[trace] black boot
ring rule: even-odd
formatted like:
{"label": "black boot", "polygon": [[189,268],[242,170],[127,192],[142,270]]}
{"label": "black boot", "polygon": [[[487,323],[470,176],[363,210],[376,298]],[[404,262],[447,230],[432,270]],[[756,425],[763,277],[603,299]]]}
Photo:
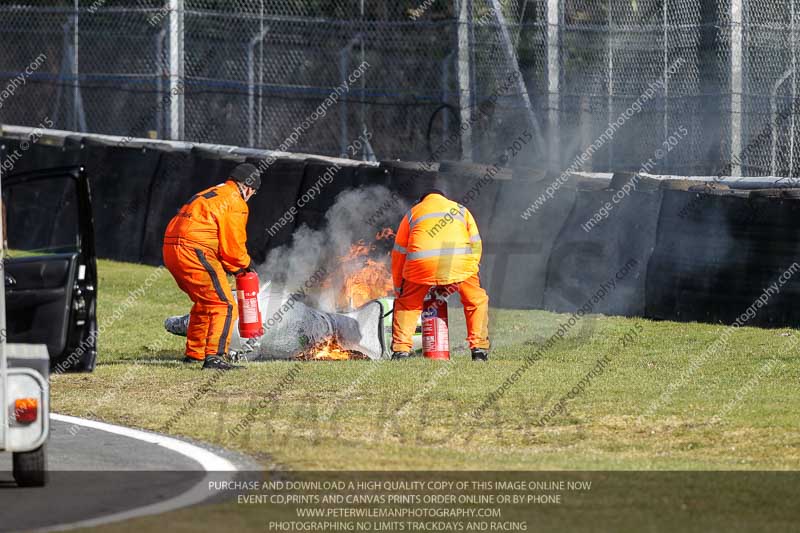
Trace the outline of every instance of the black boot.
{"label": "black boot", "polygon": [[185,357],[182,362],[188,364],[191,363],[203,362],[203,361],[199,359],[196,359],[186,356]]}
{"label": "black boot", "polygon": [[392,360],[401,360],[408,359],[410,356],[410,352],[393,352],[392,356]]}
{"label": "black boot", "polygon": [[489,351],[485,349],[477,348],[472,348],[471,351],[473,361],[480,361],[484,362],[488,361]]}
{"label": "black boot", "polygon": [[206,356],[202,369],[205,370],[219,370],[224,371],[238,369],[242,369],[242,366],[233,365],[225,361],[221,356],[217,355],[210,355]]}

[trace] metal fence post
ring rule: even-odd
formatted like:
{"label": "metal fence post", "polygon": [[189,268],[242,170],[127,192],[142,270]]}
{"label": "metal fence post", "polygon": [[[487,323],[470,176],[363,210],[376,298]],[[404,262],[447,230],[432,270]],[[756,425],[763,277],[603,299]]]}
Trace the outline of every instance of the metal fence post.
{"label": "metal fence post", "polygon": [[742,70],[743,58],[743,0],[731,0],[730,14],[731,20],[731,104],[731,113],[730,117],[731,125],[730,153],[731,167],[730,173],[732,177],[741,177],[742,138],[742,106],[743,74]]}
{"label": "metal fence post", "polygon": [[[668,121],[669,105],[669,81],[668,70],[669,66],[668,41],[668,0],[663,0],[663,43],[664,48],[663,55],[663,72],[664,96],[664,109],[663,122],[664,142],[669,136],[669,125]],[[669,155],[667,152],[661,164],[666,164],[668,160]]]}
{"label": "metal fence post", "polygon": [[58,75],[58,84],[53,111],[53,120],[57,122],[62,108],[62,97],[64,101],[64,117],[63,128],[75,131],[87,132],[88,128],[81,93],[79,74],[79,54],[78,43],[79,37],[77,8],[67,19],[63,26],[62,55],[61,64]]}
{"label": "metal fence post", "polygon": [[796,54],[796,33],[795,18],[796,14],[795,9],[795,0],[791,0],[790,6],[791,10],[790,37],[792,60],[792,97],[791,104],[792,114],[791,112],[789,159],[789,177],[792,178],[794,170],[794,147],[795,125],[796,117],[794,111],[797,97]]}
{"label": "metal fence post", "polygon": [[[612,22],[612,14],[609,7],[607,19],[607,30],[608,34],[607,41],[607,74],[608,78],[607,83],[607,112],[609,126],[614,119],[614,49],[613,44],[614,36]],[[608,169],[614,170],[614,144],[613,139],[608,144]]]}
{"label": "metal fence post", "polygon": [[[348,88],[348,92],[343,96],[339,105],[340,109],[340,157],[348,159],[347,148],[350,143],[348,123],[349,105],[349,98],[350,92]],[[341,83],[347,83],[351,64],[350,57],[353,47],[363,39],[362,33],[357,33],[346,46],[340,49],[339,56],[340,79]],[[365,124],[362,123],[362,129]]]}
{"label": "metal fence post", "polygon": [[777,93],[782,84],[792,75],[794,74],[794,70],[790,68],[782,74],[782,76],[774,83],[770,93],[771,140],[771,165],[770,167],[772,176],[777,176],[777,142],[778,138],[777,131]]}
{"label": "metal fence post", "polygon": [[[258,133],[257,140],[258,146],[263,146],[263,100],[264,78],[264,43],[262,38],[259,47],[259,76],[258,99]],[[267,30],[265,26],[265,11],[264,0],[260,0],[260,8],[259,19],[260,31],[265,34]]]}
{"label": "metal fence post", "polygon": [[470,125],[472,110],[471,61],[470,36],[472,15],[471,10],[471,0],[459,0],[459,15],[457,23],[458,76],[461,142],[462,152],[462,161],[472,162],[472,138]]}
{"label": "metal fence post", "polygon": [[165,42],[167,34],[167,29],[163,28],[156,36],[156,93],[156,126],[157,138],[165,138],[164,113],[164,66],[164,56]]}
{"label": "metal fence post", "polygon": [[[2,237],[4,234],[3,216],[0,214],[0,270],[2,270],[4,283],[0,288],[0,450],[6,450],[8,447],[8,414],[7,398],[10,394],[5,388],[7,384],[6,380],[8,371],[6,357],[6,343],[7,333],[5,295],[5,258],[4,253],[6,246],[6,242]],[[2,169],[0,169],[0,195],[2,192]]]}
{"label": "metal fence post", "polygon": [[170,54],[170,140],[185,140],[185,101],[184,96],[185,86],[184,11],[184,0],[169,0]]}
{"label": "metal fence post", "polygon": [[[367,133],[366,118],[367,113],[366,104],[366,82],[367,84],[366,72],[364,72],[360,78],[361,84],[361,93],[360,98],[361,102],[360,111],[361,131],[360,135]],[[360,17],[361,29],[360,52],[361,59],[359,67],[363,66],[366,61],[366,44],[365,46],[366,37],[365,14],[365,0],[360,0]],[[366,150],[362,156],[362,160],[370,160]],[[370,145],[369,141],[367,141],[366,145]],[[373,152],[372,157],[375,157]]]}
{"label": "metal fence post", "polygon": [[547,7],[547,44],[548,66],[548,76],[550,143],[550,169],[557,172],[561,167],[559,114],[560,110],[560,75],[561,69],[560,60],[561,0],[548,0]]}
{"label": "metal fence post", "polygon": [[79,0],[74,0],[73,31],[73,63],[72,67],[73,83],[73,102],[71,128],[75,131],[79,131],[80,90],[79,69]]}
{"label": "metal fence post", "polygon": [[[257,44],[262,43],[269,31],[269,27],[264,27],[257,36],[252,39],[249,44],[247,53],[248,71],[248,133],[249,147],[256,147],[255,120],[255,48]],[[261,107],[262,102],[261,95],[261,90],[259,90],[259,110]],[[260,82],[259,86],[263,88],[263,77],[260,76]],[[263,60],[260,65],[263,76]],[[261,141],[261,137],[259,133],[259,142]]]}

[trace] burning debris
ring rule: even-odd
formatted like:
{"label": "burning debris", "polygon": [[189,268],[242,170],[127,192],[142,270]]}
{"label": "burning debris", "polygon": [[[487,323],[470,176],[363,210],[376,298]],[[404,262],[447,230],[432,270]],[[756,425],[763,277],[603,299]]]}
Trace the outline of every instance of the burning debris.
{"label": "burning debris", "polygon": [[[259,339],[241,339],[235,327],[230,350],[249,360],[317,360],[386,359],[389,353],[384,343],[384,317],[386,312],[382,303],[373,301],[350,313],[327,313],[310,307],[297,301],[288,313],[278,322],[272,325],[264,324],[265,334]],[[168,318],[164,326],[170,333],[185,336],[188,325],[189,315]],[[259,294],[259,306],[266,310],[271,297],[270,288],[268,284]]]}
{"label": "burning debris", "polygon": [[297,355],[295,359],[306,361],[330,361],[353,360],[367,360],[370,358],[357,351],[343,349],[340,342],[335,335],[306,350]]}

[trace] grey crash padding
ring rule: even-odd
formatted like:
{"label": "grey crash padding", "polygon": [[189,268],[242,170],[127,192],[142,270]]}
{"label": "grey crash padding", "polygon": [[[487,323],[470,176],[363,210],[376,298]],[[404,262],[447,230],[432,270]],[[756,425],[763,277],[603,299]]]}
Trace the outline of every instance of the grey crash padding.
{"label": "grey crash padding", "polygon": [[[386,310],[381,302],[375,300],[354,311],[346,313],[329,313],[312,308],[300,302],[294,302],[293,307],[276,321],[273,314],[265,315],[262,310],[268,309],[269,290],[262,290],[259,299],[265,333],[260,339],[251,340],[239,338],[238,323],[234,329],[230,347],[231,351],[251,361],[260,360],[287,360],[294,359],[307,350],[335,336],[343,349],[358,352],[373,360],[390,359],[384,340]],[[165,329],[172,334],[186,336],[190,315],[168,317],[165,321]]]}

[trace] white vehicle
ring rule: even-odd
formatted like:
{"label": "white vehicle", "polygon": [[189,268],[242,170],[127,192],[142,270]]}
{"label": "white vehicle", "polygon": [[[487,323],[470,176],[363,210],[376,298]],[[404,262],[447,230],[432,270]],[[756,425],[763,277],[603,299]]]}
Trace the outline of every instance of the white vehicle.
{"label": "white vehicle", "polygon": [[13,477],[20,487],[44,486],[46,482],[46,468],[45,443],[49,434],[49,391],[47,377],[49,365],[49,356],[45,345],[17,344],[7,344],[4,339],[0,346],[0,420],[0,452],[11,452],[13,456]]}
{"label": "white vehicle", "polygon": [[[48,374],[50,361],[46,345],[20,344],[7,344],[5,282],[0,289],[0,452],[11,452],[13,456],[13,476],[19,486],[43,486],[46,482],[46,468],[45,445],[49,432],[49,399]],[[0,250],[0,262],[6,279],[5,238]],[[0,235],[5,236],[5,207],[3,203],[3,215],[0,219]]]}

